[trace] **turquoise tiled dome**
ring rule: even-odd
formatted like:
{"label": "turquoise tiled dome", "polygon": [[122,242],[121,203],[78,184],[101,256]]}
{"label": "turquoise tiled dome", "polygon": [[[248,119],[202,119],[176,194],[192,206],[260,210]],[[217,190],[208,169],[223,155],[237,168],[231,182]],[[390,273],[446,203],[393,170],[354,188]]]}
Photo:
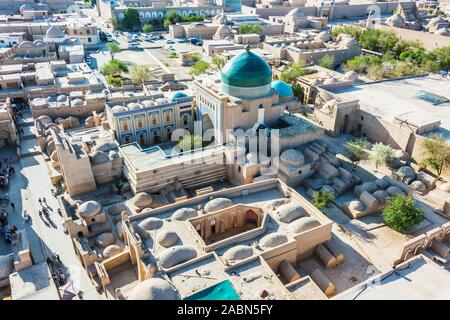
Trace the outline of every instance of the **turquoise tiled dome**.
{"label": "turquoise tiled dome", "polygon": [[291,86],[285,82],[280,80],[278,80],[273,82],[272,81],[271,87],[278,93],[280,97],[288,97],[293,96],[293,91]]}
{"label": "turquoise tiled dome", "polygon": [[229,86],[249,88],[250,87],[260,87],[269,84],[272,79],[272,72],[271,68],[265,60],[247,49],[246,51],[232,58],[223,68],[221,72],[221,81]]}
{"label": "turquoise tiled dome", "polygon": [[175,101],[177,99],[185,98],[188,96],[185,93],[181,92],[177,92],[173,94],[170,99],[173,101]]}

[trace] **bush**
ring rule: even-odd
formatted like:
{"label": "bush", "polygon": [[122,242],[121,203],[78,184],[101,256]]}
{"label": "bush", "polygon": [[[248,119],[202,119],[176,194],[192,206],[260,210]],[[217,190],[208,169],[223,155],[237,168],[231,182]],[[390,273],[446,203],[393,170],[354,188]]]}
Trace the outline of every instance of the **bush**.
{"label": "bush", "polygon": [[191,135],[187,136],[181,136],[178,144],[178,148],[180,152],[184,152],[200,148],[203,146],[203,141],[201,136],[195,135]]}
{"label": "bush", "polygon": [[109,75],[106,80],[107,80],[107,83],[115,87],[121,87],[122,85],[122,81],[120,77]]}
{"label": "bush", "polygon": [[355,168],[359,162],[367,157],[367,151],[370,147],[370,145],[369,141],[365,138],[352,138],[347,141],[345,145],[349,158],[352,162]]}
{"label": "bush", "polygon": [[320,210],[322,210],[328,207],[331,202],[335,200],[335,196],[331,193],[324,191],[315,191],[312,196],[313,204],[316,207]]}
{"label": "bush", "polygon": [[169,58],[178,58],[178,54],[176,52],[172,52],[169,54]]}
{"label": "bush", "polygon": [[370,156],[376,167],[378,169],[379,165],[386,164],[392,160],[395,156],[394,150],[389,146],[381,143],[375,143],[373,147],[372,148]]}
{"label": "bush", "polygon": [[189,73],[192,75],[199,75],[205,73],[210,67],[209,63],[206,63],[208,62],[201,60],[199,60],[193,64],[190,69]]}
{"label": "bush", "polygon": [[142,31],[145,33],[149,33],[153,31],[154,29],[153,25],[148,23],[147,23],[142,27]]}
{"label": "bush", "polygon": [[400,195],[389,199],[382,213],[384,221],[388,226],[395,230],[399,232],[404,233],[408,232],[410,228],[418,224],[423,221],[424,217],[424,213],[421,209],[416,207],[415,201],[411,198],[407,197],[404,195]]}
{"label": "bush", "polygon": [[335,59],[334,56],[330,55],[326,55],[319,59],[318,64],[322,67],[329,69],[334,70],[335,63]]}
{"label": "bush", "polygon": [[104,76],[111,75],[118,75],[122,72],[124,72],[128,71],[128,67],[121,61],[116,59],[112,59],[106,64],[101,68],[101,74],[106,75]]}
{"label": "bush", "polygon": [[249,23],[247,24],[242,24],[239,26],[238,33],[241,34],[246,34],[255,33],[260,34],[262,31],[262,27],[258,24]]}

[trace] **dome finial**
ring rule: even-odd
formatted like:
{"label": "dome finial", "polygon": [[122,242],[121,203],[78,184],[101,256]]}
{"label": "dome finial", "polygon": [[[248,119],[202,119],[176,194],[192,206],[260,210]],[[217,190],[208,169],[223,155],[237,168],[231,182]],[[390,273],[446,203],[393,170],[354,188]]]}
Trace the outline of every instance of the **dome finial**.
{"label": "dome finial", "polygon": [[245,48],[245,50],[250,51],[251,47],[250,48],[249,42],[247,42]]}

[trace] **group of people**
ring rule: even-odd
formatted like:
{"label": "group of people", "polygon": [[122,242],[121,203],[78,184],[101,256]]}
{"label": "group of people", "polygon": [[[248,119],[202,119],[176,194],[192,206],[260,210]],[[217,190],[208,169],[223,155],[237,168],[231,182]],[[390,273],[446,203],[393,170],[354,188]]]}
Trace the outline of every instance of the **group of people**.
{"label": "group of people", "polygon": [[[7,175],[11,176],[11,175],[15,174],[15,170],[13,164],[12,166],[11,161],[5,158],[3,164],[0,160],[0,168],[3,176]],[[4,163],[4,167],[3,165]]]}
{"label": "group of people", "polygon": [[[50,216],[49,211],[47,207],[48,207],[45,196],[41,199],[40,197],[38,200],[41,207],[43,209],[38,211],[40,217],[44,216],[49,222],[50,220]],[[45,203],[45,207],[44,205]]]}
{"label": "group of people", "polygon": [[10,227],[9,228],[8,219],[8,214],[5,208],[3,208],[0,214],[0,222],[1,230],[4,236],[7,243],[11,243],[16,237],[17,230],[18,230],[16,226],[14,225]]}

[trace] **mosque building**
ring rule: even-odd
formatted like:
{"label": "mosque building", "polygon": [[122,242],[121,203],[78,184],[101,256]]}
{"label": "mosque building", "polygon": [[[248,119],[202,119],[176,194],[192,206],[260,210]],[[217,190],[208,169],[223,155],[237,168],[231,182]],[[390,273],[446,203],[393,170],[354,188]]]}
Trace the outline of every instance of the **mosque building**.
{"label": "mosque building", "polygon": [[227,130],[241,130],[246,131],[253,128],[255,124],[263,125],[274,128],[279,126],[279,122],[283,115],[285,110],[295,109],[299,102],[294,95],[291,87],[286,83],[280,80],[272,81],[272,69],[264,59],[251,51],[248,45],[245,51],[229,60],[219,74],[210,74],[201,76],[194,81],[194,93],[197,107],[198,117],[202,119],[203,131],[213,128],[215,129],[215,138],[219,144],[225,143],[227,139]]}

